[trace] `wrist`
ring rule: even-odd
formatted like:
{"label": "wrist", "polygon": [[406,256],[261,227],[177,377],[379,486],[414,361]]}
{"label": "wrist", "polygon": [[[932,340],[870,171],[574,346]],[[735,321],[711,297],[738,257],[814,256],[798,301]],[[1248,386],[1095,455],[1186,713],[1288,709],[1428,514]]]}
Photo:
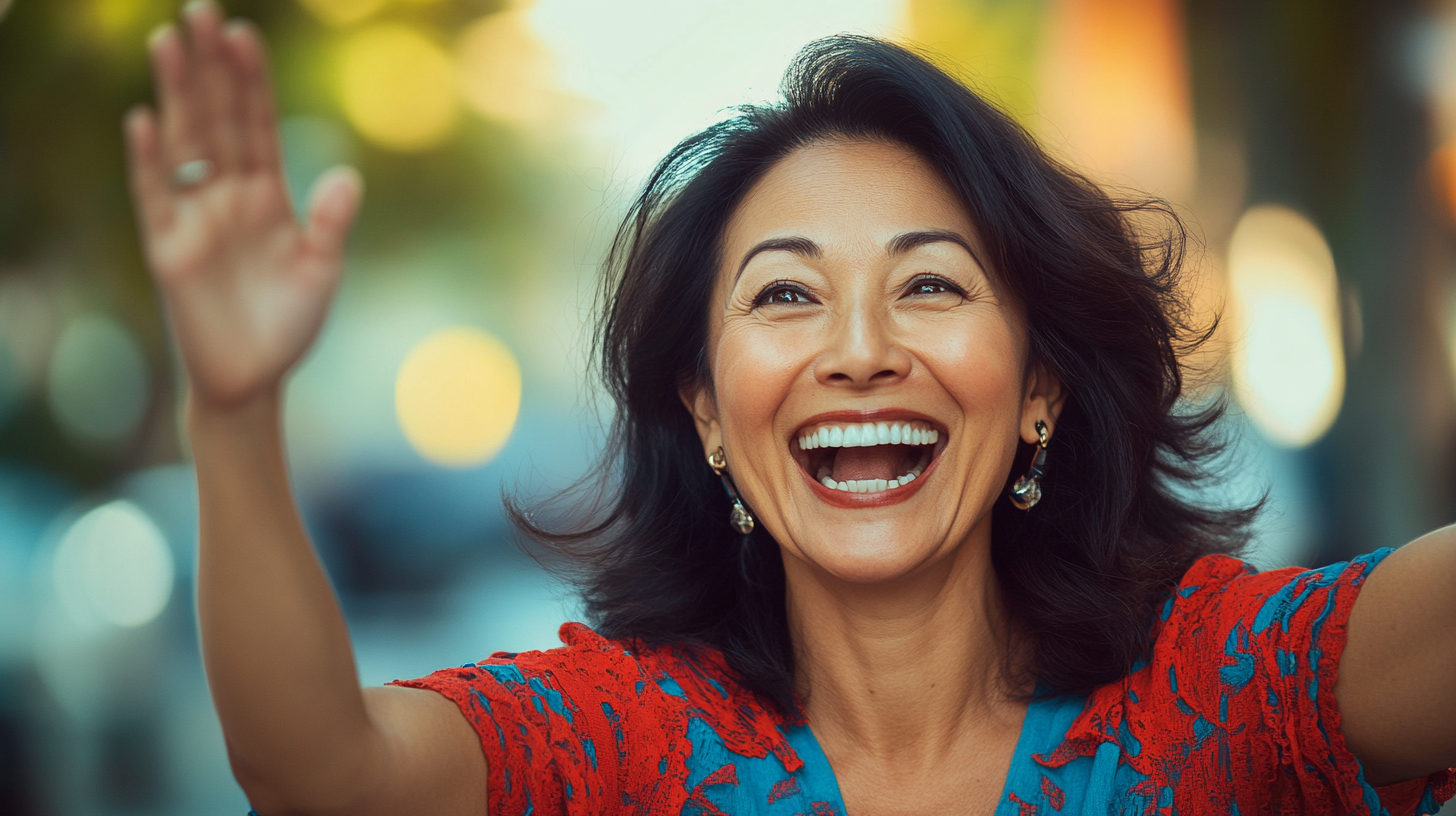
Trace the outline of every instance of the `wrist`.
{"label": "wrist", "polygon": [[203,437],[222,435],[233,437],[272,437],[281,434],[282,384],[259,391],[242,399],[222,401],[205,397],[192,388],[187,391],[185,405],[185,418],[188,432],[195,444]]}

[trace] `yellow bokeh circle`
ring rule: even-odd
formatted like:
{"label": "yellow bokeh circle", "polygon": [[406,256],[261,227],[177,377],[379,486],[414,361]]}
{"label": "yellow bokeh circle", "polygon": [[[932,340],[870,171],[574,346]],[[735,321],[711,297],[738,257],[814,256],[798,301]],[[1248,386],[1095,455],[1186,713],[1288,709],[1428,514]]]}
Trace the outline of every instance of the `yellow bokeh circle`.
{"label": "yellow bokeh circle", "polygon": [[525,123],[542,120],[550,114],[554,103],[550,55],[546,47],[532,32],[526,10],[495,12],[469,25],[462,33],[457,42],[462,91],[468,104],[483,115],[508,122]]}
{"label": "yellow bokeh circle", "polygon": [[344,44],[339,63],[339,90],[345,115],[361,134],[378,145],[400,151],[420,151],[437,145],[449,135],[457,120],[459,107],[454,62],[444,50],[417,30],[403,24],[383,23],[366,28],[351,36]]}
{"label": "yellow bokeh circle", "polygon": [[504,446],[518,417],[522,390],[521,371],[514,356],[504,343],[484,331],[466,327],[451,327],[436,332],[423,339],[408,353],[398,372],[395,390],[396,415],[406,438],[421,456],[436,464],[452,467],[470,467],[488,462]]}

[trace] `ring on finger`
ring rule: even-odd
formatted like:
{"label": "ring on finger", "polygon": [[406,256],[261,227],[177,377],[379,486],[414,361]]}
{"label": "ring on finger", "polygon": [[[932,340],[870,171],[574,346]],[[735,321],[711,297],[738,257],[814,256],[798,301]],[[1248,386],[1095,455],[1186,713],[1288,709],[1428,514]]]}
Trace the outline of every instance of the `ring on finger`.
{"label": "ring on finger", "polygon": [[213,162],[207,159],[194,159],[180,164],[173,170],[171,181],[174,189],[183,190],[197,186],[205,182],[213,176],[215,168]]}

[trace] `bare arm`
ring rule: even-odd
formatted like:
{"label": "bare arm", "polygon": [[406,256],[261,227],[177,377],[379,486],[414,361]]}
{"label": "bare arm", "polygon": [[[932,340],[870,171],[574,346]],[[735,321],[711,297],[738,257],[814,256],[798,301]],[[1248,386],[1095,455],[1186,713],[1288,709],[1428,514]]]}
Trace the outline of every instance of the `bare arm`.
{"label": "bare arm", "polygon": [[1349,746],[1363,764],[1367,781],[1376,786],[1408,780],[1456,765],[1456,527],[1447,527],[1420,538],[1387,557],[1367,578],[1350,614],[1347,644],[1340,663],[1335,695],[1342,713],[1343,731]]}
{"label": "bare arm", "polygon": [[[141,109],[128,116],[126,130],[131,177],[148,263],[158,286],[189,380],[188,428],[195,455],[201,506],[198,607],[207,674],[236,775],[254,805],[262,814],[484,814],[486,765],[474,731],[453,704],[433,692],[396,688],[360,690],[345,622],[298,514],[289,484],[280,423],[283,380],[317,335],[341,275],[344,242],[361,194],[357,173],[341,169],[320,180],[303,226],[293,215],[280,169],[272,96],[261,39],[249,25],[224,23],[215,5],[188,6],[185,38],[169,28],[151,43],[161,113]],[[171,169],[199,158],[212,162],[206,181],[178,188]]]}

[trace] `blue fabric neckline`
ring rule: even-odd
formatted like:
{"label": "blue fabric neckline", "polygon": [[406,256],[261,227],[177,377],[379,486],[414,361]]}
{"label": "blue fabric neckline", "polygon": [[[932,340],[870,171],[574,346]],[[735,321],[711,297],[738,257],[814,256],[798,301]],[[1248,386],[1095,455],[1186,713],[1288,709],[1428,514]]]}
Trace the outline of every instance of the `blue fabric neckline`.
{"label": "blue fabric neckline", "polygon": [[1062,743],[1070,727],[1085,706],[1086,698],[1078,696],[1059,696],[1044,695],[1034,697],[1029,705],[996,810],[996,816],[1019,816],[1022,808],[1011,801],[1008,794],[1014,790],[1041,790],[1042,767],[1033,759],[1035,755],[1052,752]]}
{"label": "blue fabric neckline", "polygon": [[816,737],[807,723],[784,726],[783,732],[789,744],[805,765],[798,773],[799,785],[810,801],[825,801],[833,803],[840,813],[847,813],[834,772]]}
{"label": "blue fabric neckline", "polygon": [[[1020,807],[1009,800],[1008,793],[1014,789],[1039,790],[1041,770],[1033,756],[1052,751],[1062,742],[1072,723],[1085,707],[1085,697],[1043,695],[1034,697],[1029,704],[998,801],[996,816],[1020,816]],[[832,802],[841,814],[847,812],[832,768],[809,724],[785,725],[782,730],[788,742],[805,764],[799,775],[800,785],[811,800]]]}

